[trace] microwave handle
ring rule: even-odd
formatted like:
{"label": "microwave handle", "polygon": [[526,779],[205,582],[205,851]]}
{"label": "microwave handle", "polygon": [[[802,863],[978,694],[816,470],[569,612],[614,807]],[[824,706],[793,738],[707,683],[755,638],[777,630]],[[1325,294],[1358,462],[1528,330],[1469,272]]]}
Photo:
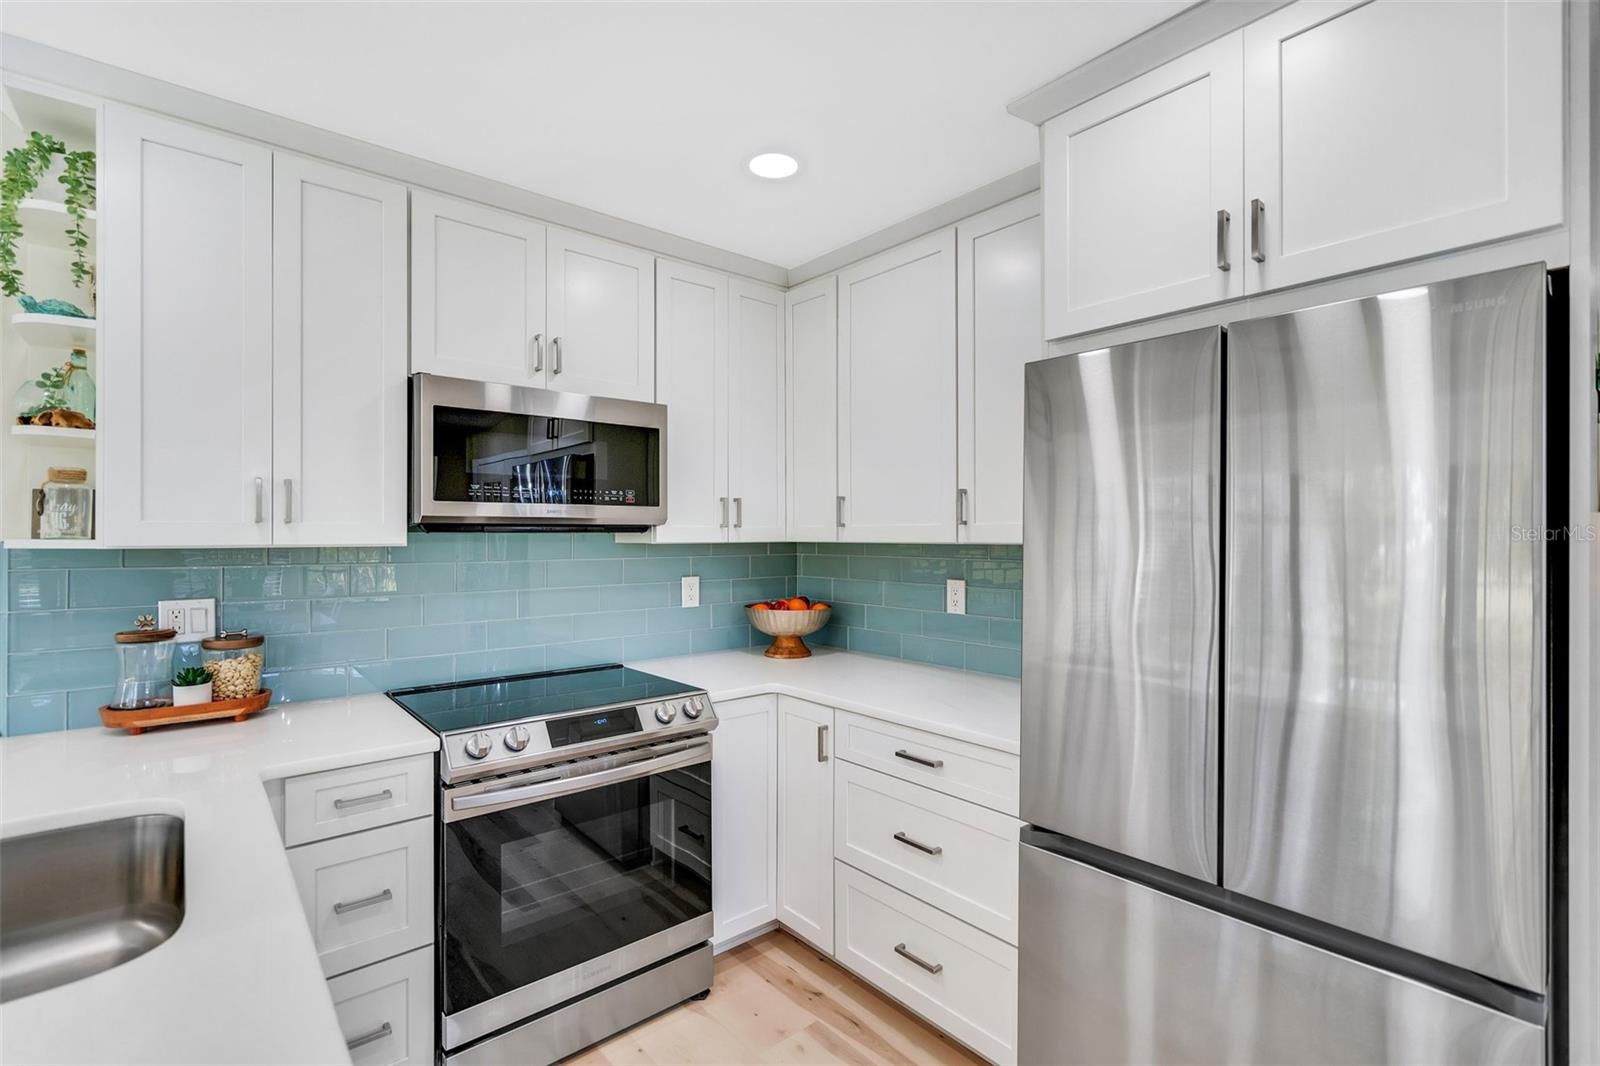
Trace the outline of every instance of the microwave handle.
{"label": "microwave handle", "polygon": [[711,754],[711,742],[709,736],[701,736],[686,744],[666,746],[666,751],[646,749],[636,754],[635,760],[593,772],[555,777],[533,773],[531,782],[525,785],[493,783],[499,787],[463,795],[447,795],[444,818],[447,823],[588,790],[596,787],[623,782],[708,760]]}

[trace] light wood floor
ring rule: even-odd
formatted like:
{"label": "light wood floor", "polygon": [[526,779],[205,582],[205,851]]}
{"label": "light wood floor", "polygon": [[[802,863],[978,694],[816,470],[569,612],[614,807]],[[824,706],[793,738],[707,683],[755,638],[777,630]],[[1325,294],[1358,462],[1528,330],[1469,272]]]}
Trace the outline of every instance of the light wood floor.
{"label": "light wood floor", "polygon": [[784,932],[774,932],[717,956],[713,989],[707,1000],[680,1005],[570,1059],[569,1066],[622,1066],[626,1064],[814,1064],[979,1064],[983,1061],[808,946]]}

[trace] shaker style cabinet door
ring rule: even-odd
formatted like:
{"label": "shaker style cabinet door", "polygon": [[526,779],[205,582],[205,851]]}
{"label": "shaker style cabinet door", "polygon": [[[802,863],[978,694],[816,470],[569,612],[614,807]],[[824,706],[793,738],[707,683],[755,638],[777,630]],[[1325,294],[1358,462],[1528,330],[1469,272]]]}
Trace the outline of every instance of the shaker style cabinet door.
{"label": "shaker style cabinet door", "polygon": [[281,545],[396,545],[405,543],[407,514],[406,188],[375,177],[280,153],[274,156],[273,327],[273,543]]}
{"label": "shaker style cabinet door", "polygon": [[1234,32],[1048,121],[1042,126],[1045,336],[1052,339],[1241,295],[1244,290],[1242,264],[1244,224],[1241,191],[1244,165],[1241,36]]}
{"label": "shaker style cabinet door", "polygon": [[1023,401],[1024,365],[1044,355],[1041,313],[1041,224],[1037,194],[1011,201],[957,225],[958,481],[958,539],[963,543],[1021,544],[1023,500]]}
{"label": "shaker style cabinet door", "polygon": [[118,545],[266,545],[272,538],[272,153],[259,145],[111,105],[105,111],[105,155],[100,207],[108,239],[102,243],[102,318],[106,332],[100,419],[104,464],[97,507],[101,540]]}
{"label": "shaker style cabinet door", "polygon": [[732,510],[729,539],[750,542],[781,541],[785,538],[785,380],[784,293],[778,289],[735,277],[730,281],[730,358],[727,377],[727,454],[728,488]]}
{"label": "shaker style cabinet door", "polygon": [[828,275],[789,289],[785,295],[787,347],[787,539],[810,541],[838,541],[842,516],[837,464],[838,433],[837,406],[837,275]]}
{"label": "shaker style cabinet door", "polygon": [[1563,217],[1563,4],[1546,0],[1447,0],[1435,3],[1338,1],[1293,3],[1245,28],[1245,219],[1235,219],[1235,233],[1251,230],[1244,274],[1250,291],[1263,291],[1561,224]]}
{"label": "shaker style cabinet door", "polygon": [[655,399],[655,305],[654,258],[650,253],[579,233],[551,228],[548,237],[548,316],[550,339],[546,387],[563,391],[649,402]]}
{"label": "shaker style cabinet door", "polygon": [[653,531],[657,543],[725,541],[730,522],[727,484],[726,383],[727,373],[728,277],[702,268],[663,259],[656,262],[657,310],[656,337],[659,359],[657,386],[659,401],[668,407],[667,487],[668,521]]}
{"label": "shaker style cabinet door", "polygon": [[777,696],[769,694],[717,703],[718,726],[713,739],[715,754],[711,764],[713,817],[712,822],[714,941],[719,946],[766,925],[776,917],[777,883]]}
{"label": "shaker style cabinet door", "polygon": [[910,242],[840,271],[838,297],[838,352],[839,495],[843,497],[840,539],[851,541],[938,543],[956,540],[956,450],[950,416],[956,405],[955,232],[953,227]]}
{"label": "shaker style cabinet door", "polygon": [[411,370],[474,380],[525,386],[545,386],[549,357],[546,325],[546,227],[532,219],[416,190],[411,195]]}
{"label": "shaker style cabinet door", "polygon": [[825,953],[832,954],[834,926],[833,849],[833,709],[787,696],[778,696],[777,907],[779,920],[787,929]]}

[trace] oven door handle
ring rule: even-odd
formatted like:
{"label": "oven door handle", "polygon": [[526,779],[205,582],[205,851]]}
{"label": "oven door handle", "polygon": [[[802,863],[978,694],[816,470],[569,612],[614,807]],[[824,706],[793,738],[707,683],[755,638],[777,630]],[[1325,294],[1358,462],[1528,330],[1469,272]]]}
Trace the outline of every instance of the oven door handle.
{"label": "oven door handle", "polygon": [[708,760],[711,755],[711,741],[707,735],[685,742],[640,752],[631,760],[589,773],[556,777],[534,775],[536,780],[524,785],[493,782],[494,786],[464,794],[459,790],[447,795],[443,819],[448,823],[642,777]]}

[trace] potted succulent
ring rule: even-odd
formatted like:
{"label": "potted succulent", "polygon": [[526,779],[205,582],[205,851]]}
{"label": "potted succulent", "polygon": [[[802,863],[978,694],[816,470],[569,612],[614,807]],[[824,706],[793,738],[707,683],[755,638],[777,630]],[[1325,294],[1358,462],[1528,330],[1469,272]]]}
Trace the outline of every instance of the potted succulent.
{"label": "potted succulent", "polygon": [[173,684],[173,706],[187,706],[212,702],[212,678],[202,667],[192,666],[179,670],[175,676]]}

